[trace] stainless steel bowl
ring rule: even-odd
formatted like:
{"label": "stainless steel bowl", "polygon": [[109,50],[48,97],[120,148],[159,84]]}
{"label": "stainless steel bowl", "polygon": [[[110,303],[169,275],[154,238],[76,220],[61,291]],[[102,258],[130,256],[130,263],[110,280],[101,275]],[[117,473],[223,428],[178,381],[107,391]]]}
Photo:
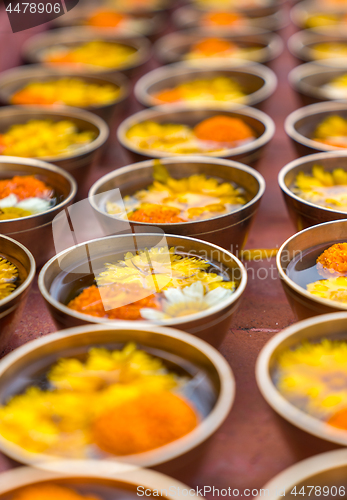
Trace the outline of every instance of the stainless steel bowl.
{"label": "stainless steel bowl", "polygon": [[[160,38],[156,43],[154,47],[155,52],[160,62],[167,64],[182,61],[182,63],[188,66],[213,67],[219,65],[219,67],[228,67],[229,61],[224,58],[206,58],[198,60],[189,60],[185,61],[183,57],[188,51],[191,45],[211,36],[221,36],[220,30],[216,29],[207,32],[203,30],[196,30],[172,33]],[[243,28],[245,29],[234,30],[226,35],[222,34],[223,38],[233,43],[240,44],[244,47],[251,47],[258,44],[261,48],[258,52],[257,59],[248,63],[256,62],[266,64],[279,56],[283,50],[283,44],[282,40],[278,35],[259,28]]]}
{"label": "stainless steel bowl", "polygon": [[[195,429],[185,436],[155,450],[126,457],[114,457],[115,462],[110,458],[109,464],[116,468],[120,461],[124,468],[126,464],[143,467],[151,467],[171,474],[180,469],[193,466],[195,461],[199,459],[208,441],[221,425],[228,415],[234,401],[235,383],[231,369],[225,359],[213,348],[199,339],[175,329],[141,325],[116,323],[112,326],[98,325],[90,325],[66,330],[35,340],[20,347],[0,361],[0,401],[3,405],[11,396],[22,392],[37,379],[39,373],[46,373],[55,362],[64,357],[70,357],[85,353],[93,346],[117,349],[131,341],[170,364],[170,369],[178,373],[184,373],[191,377],[197,376],[197,386],[192,388],[194,400],[201,412],[203,417]],[[47,455],[28,452],[0,436],[0,448],[2,452],[19,462],[54,469],[54,458]]]}
{"label": "stainless steel bowl", "polygon": [[233,101],[223,102],[214,101],[209,103],[199,101],[189,103],[190,106],[194,106],[198,108],[202,106],[220,107],[225,109],[229,109],[240,103],[250,106],[254,106],[262,104],[273,94],[277,86],[277,78],[274,72],[265,66],[256,64],[249,66],[236,66],[232,68],[207,69],[203,68],[189,68],[182,63],[178,63],[153,70],[142,77],[135,85],[135,95],[138,101],[145,106],[154,106],[164,104],[156,98],[154,94],[168,88],[172,88],[178,85],[200,79],[219,77],[227,77],[232,79],[239,83],[246,96]]}
{"label": "stainless steel bowl", "polygon": [[[228,214],[206,220],[172,224],[151,224],[126,222],[128,228],[128,223],[138,231],[144,232],[158,226],[165,234],[174,234],[196,238],[218,245],[236,254],[243,248],[247,238],[252,220],[256,213],[265,189],[265,182],[262,176],[254,170],[239,163],[225,160],[210,159],[202,157],[188,157],[163,158],[162,162],[174,178],[181,178],[196,174],[204,174],[208,177],[213,177],[234,183],[244,189],[250,201],[238,210]],[[104,176],[95,183],[89,192],[89,200],[92,206],[99,214],[108,234],[112,234],[115,218],[105,212],[105,205],[108,196],[112,196],[111,190],[119,188],[122,196],[133,195],[137,190],[147,188],[153,181],[153,159],[118,169]]]}
{"label": "stainless steel bowl", "polygon": [[77,190],[77,185],[72,176],[62,169],[39,160],[4,156],[0,156],[0,179],[9,179],[16,175],[34,175],[52,188],[57,199],[56,205],[45,212],[18,219],[6,220],[0,220],[0,233],[13,238],[26,246],[33,255],[36,261],[37,267],[41,266],[54,255],[54,245],[52,229],[52,221],[58,213],[64,210],[72,204],[76,196]]}
{"label": "stainless steel bowl", "polygon": [[[55,67],[54,63],[45,62],[45,53],[55,47],[63,46],[66,47],[74,47],[80,44],[96,40],[101,40],[120,43],[133,47],[137,50],[137,55],[136,60],[118,68],[110,68],[91,66],[85,67],[81,66],[75,70],[69,66],[65,66],[65,69],[76,74],[88,72],[102,74],[113,74],[119,71],[131,76],[148,62],[151,57],[151,44],[145,37],[135,36],[125,34],[103,33],[95,33],[95,30],[86,28],[71,27],[48,31],[35,35],[27,40],[24,44],[22,50],[22,55],[24,60],[30,63],[41,63],[49,67]],[[63,65],[58,66],[63,68]]]}
{"label": "stainless steel bowl", "polygon": [[314,104],[298,109],[290,114],[285,121],[285,131],[290,138],[297,152],[300,156],[318,152],[337,151],[343,151],[344,149],[331,146],[312,140],[311,138],[317,126],[326,118],[331,115],[338,115],[347,120],[347,101],[328,101]]}
{"label": "stainless steel bowl", "polygon": [[[285,496],[293,497],[300,491],[305,492],[305,495],[312,491],[313,484],[313,491],[318,493],[323,491],[330,500],[334,499],[335,494],[343,497],[347,487],[346,479],[347,471],[347,451],[342,449],[320,454],[299,462],[280,473],[268,482],[260,491],[258,495],[254,500],[260,500],[263,491],[268,492],[267,496],[268,500],[280,500]],[[314,489],[317,485],[317,490]]]}
{"label": "stainless steel bowl", "polygon": [[136,499],[139,494],[147,490],[147,495],[156,490],[160,492],[162,490],[167,492],[166,497],[170,500],[175,500],[178,491],[189,490],[189,487],[173,478],[152,470],[140,468],[130,465],[107,461],[87,460],[81,461],[63,460],[38,464],[34,467],[17,467],[0,474],[0,498],[4,499],[15,494],[23,488],[46,484],[55,484],[80,491],[83,495],[102,494],[105,500],[111,500],[119,496],[124,496],[131,500]]}
{"label": "stainless steel bowl", "polygon": [[173,105],[160,106],[138,112],[129,117],[120,124],[117,131],[118,139],[120,143],[130,154],[131,160],[135,161],[144,160],[150,158],[162,158],[167,157],[169,153],[142,149],[135,146],[126,136],[127,131],[134,125],[148,120],[152,120],[161,123],[179,123],[194,126],[201,121],[217,114],[240,118],[252,128],[259,137],[255,140],[245,145],[227,150],[222,153],[209,154],[205,156],[231,159],[237,161],[248,164],[253,164],[260,159],[263,149],[273,137],[275,130],[275,126],[273,120],[266,114],[256,109],[245,107],[235,110],[222,110],[217,108],[213,109],[201,106],[200,108],[171,104]]}
{"label": "stainless steel bowl", "polygon": [[[262,12],[249,12],[245,11],[241,13],[246,19],[246,26],[265,29],[271,31],[276,31],[282,29],[287,23],[286,16],[284,10],[279,10],[264,16]],[[208,11],[203,10],[196,7],[188,6],[183,6],[175,11],[172,17],[174,23],[179,29],[186,28],[201,28],[209,30],[213,28],[205,27],[202,23],[202,18]],[[216,27],[223,32],[228,33],[235,26],[220,26]],[[234,12],[241,12],[235,9],[235,10],[229,8],[227,11]],[[222,7],[220,10],[226,11]]]}
{"label": "stainless steel bowl", "polygon": [[19,268],[20,272],[21,283],[15,291],[5,298],[0,301],[0,352],[2,352],[12,336],[17,326],[23,310],[30,287],[35,276],[36,268],[34,257],[22,244],[7,236],[0,234],[0,252],[1,256],[7,259]]}
{"label": "stainless steel bowl", "polygon": [[344,66],[342,60],[340,66],[329,67],[323,66],[314,62],[303,64],[298,66],[289,73],[289,82],[294,90],[298,93],[303,105],[307,105],[324,101],[329,101],[337,99],[329,95],[329,92],[322,87],[329,83],[334,79],[343,75],[347,74],[347,58]]}
{"label": "stainless steel bowl", "polygon": [[[128,251],[134,251],[134,242],[137,250],[155,247],[162,241],[164,234],[154,232],[119,235],[102,238],[65,250],[52,259],[43,267],[39,276],[39,289],[44,298],[58,328],[63,328],[94,323],[113,324],[110,320],[79,313],[69,308],[65,305],[69,297],[80,288],[82,281],[85,287],[93,283],[94,275],[90,268],[91,262],[94,269],[104,267],[105,258],[119,260],[124,258],[124,254]],[[178,328],[186,332],[191,333],[215,346],[220,345],[228,331],[232,316],[238,307],[247,283],[247,273],[242,263],[233,255],[220,247],[195,239],[181,236],[167,235],[165,243],[170,247],[179,248],[180,252],[187,253],[191,256],[198,256],[226,267],[227,272],[235,279],[238,286],[235,292],[226,300],[219,305],[206,310],[201,313],[170,320],[165,325]],[[117,321],[117,324],[129,325],[128,321]],[[136,325],[147,325],[150,323],[136,321]],[[88,249],[88,254],[92,257],[88,260],[86,252],[86,244]],[[76,271],[77,266],[82,263],[86,264],[79,267],[80,271]],[[66,286],[59,281],[63,278]]]}
{"label": "stainless steel bowl", "polygon": [[[336,15],[340,18],[347,14],[347,9],[342,6],[338,7],[335,3],[334,7],[324,3],[320,5],[319,3],[311,0],[305,0],[300,2],[291,9],[290,16],[292,21],[298,28],[303,29],[307,29],[307,23],[312,16],[318,14],[332,14]],[[316,26],[318,27],[311,28],[311,31],[324,34],[330,31],[332,32],[340,29],[342,33],[343,26],[328,25]]]}
{"label": "stainless steel bowl", "polygon": [[290,52],[297,58],[299,62],[317,61],[321,64],[326,64],[330,65],[330,61],[335,58],[332,57],[324,59],[315,59],[313,48],[316,44],[324,42],[347,42],[347,33],[343,30],[336,30],[332,33],[328,32],[324,34],[317,33],[311,30],[303,30],[291,36],[291,37],[288,41],[288,47]]}
{"label": "stainless steel bowl", "polygon": [[298,319],[304,319],[331,312],[346,311],[347,305],[343,303],[321,298],[312,294],[289,278],[286,272],[289,265],[293,258],[303,254],[313,248],[320,245],[325,245],[329,246],[340,241],[347,241],[347,220],[329,222],[311,227],[296,234],[283,243],[277,255],[276,262],[282,285],[290,305],[294,313]]}
{"label": "stainless steel bowl", "polygon": [[77,182],[79,191],[83,190],[88,179],[87,177],[93,165],[97,160],[103,146],[108,138],[109,132],[107,124],[99,117],[89,112],[79,109],[66,107],[57,109],[51,107],[37,106],[8,106],[0,108],[0,133],[5,133],[12,125],[23,124],[33,119],[58,121],[61,120],[70,120],[75,123],[79,130],[90,130],[96,133],[96,139],[89,144],[82,147],[74,154],[69,156],[51,157],[40,158],[40,160],[49,162],[65,170],[71,174]]}
{"label": "stainless steel bowl", "polygon": [[[52,68],[42,65],[28,65],[11,69],[1,73],[0,78],[0,102],[4,105],[10,105],[13,94],[20,90],[28,84],[34,82],[44,82],[59,78],[76,78],[76,73],[72,73],[61,68]],[[126,77],[120,73],[108,76],[102,76],[80,73],[77,77],[90,84],[112,85],[119,89],[119,95],[116,100],[106,104],[86,107],[81,109],[92,112],[100,117],[110,124],[114,115],[121,113],[124,109],[130,93],[129,83]],[[53,105],[52,109],[62,107],[70,109],[70,107],[62,105]]]}
{"label": "stainless steel bowl", "polygon": [[332,339],[346,339],[346,335],[347,313],[341,313],[329,314],[305,320],[290,326],[274,336],[265,346],[262,350],[258,358],[256,366],[256,377],[258,386],[262,394],[265,399],[273,409],[292,424],[308,433],[320,438],[343,446],[347,446],[347,432],[333,427],[322,421],[306,413],[290,403],[278,390],[275,385],[273,379],[273,373],[276,367],[278,358],[283,351],[293,348],[304,341],[316,342],[325,338]]}
{"label": "stainless steel bowl", "polygon": [[341,168],[347,171],[347,152],[340,151],[335,153],[321,153],[305,156],[291,162],[281,169],[278,177],[278,181],[290,216],[298,231],[322,223],[347,218],[347,213],[340,211],[326,208],[304,200],[292,192],[290,188],[293,184],[297,175],[301,172],[311,174],[313,165],[321,165],[326,170],[330,172],[337,168]]}

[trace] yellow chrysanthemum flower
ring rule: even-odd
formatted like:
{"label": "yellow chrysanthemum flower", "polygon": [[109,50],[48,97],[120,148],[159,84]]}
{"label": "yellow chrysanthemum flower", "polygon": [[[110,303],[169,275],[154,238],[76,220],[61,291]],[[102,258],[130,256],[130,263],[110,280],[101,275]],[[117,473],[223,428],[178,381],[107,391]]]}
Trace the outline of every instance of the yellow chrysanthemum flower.
{"label": "yellow chrysanthemum flower", "polygon": [[319,297],[343,303],[347,303],[347,277],[343,276],[343,277],[332,278],[324,280],[320,280],[313,283],[307,284],[307,290],[312,294]]}

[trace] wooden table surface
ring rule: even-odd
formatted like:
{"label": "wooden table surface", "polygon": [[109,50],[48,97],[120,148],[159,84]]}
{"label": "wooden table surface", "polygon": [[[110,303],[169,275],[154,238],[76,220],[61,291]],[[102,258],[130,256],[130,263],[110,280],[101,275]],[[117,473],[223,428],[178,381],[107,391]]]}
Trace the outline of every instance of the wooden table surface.
{"label": "wooden table surface", "polygon": [[[209,450],[197,471],[185,480],[193,487],[206,485],[240,490],[240,496],[245,488],[260,488],[275,475],[289,466],[305,458],[337,447],[312,437],[293,427],[275,414],[263,399],[257,387],[254,373],[256,358],[264,344],[276,333],[293,322],[294,318],[284,295],[277,274],[274,258],[267,262],[247,263],[249,281],[241,306],[236,314],[231,328],[220,350],[232,367],[236,380],[236,399],[230,415],[213,438]],[[266,180],[266,190],[260,209],[250,233],[246,248],[277,248],[296,231],[288,217],[277,181],[278,172],[287,163],[295,158],[295,154],[285,133],[283,126],[286,115],[301,105],[289,85],[286,77],[296,62],[286,49],[272,65],[272,69],[276,72],[279,82],[277,90],[265,105],[264,111],[272,117],[276,124],[276,133],[257,168]],[[4,354],[28,341],[55,331],[55,327],[35,284],[32,289],[21,321],[11,342]],[[41,28],[15,34],[11,33],[5,13],[0,16],[0,70],[18,65],[20,61],[20,47],[25,40]],[[90,183],[113,169],[127,164],[127,158],[117,145],[113,129],[112,140],[105,156],[93,173]],[[0,470],[5,470],[18,465],[0,454]],[[294,31],[294,27],[290,25],[280,32],[285,42]],[[140,108],[133,100],[130,113]],[[285,5],[287,16],[289,12],[289,5]]]}

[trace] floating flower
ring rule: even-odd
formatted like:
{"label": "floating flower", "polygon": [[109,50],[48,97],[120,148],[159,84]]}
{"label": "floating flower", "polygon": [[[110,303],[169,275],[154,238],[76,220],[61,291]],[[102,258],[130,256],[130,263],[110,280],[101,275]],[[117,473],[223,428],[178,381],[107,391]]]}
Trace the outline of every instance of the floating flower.
{"label": "floating flower", "polygon": [[329,418],[328,423],[329,424],[340,429],[347,430],[347,408],[343,408]]}
{"label": "floating flower", "polygon": [[141,309],[141,314],[145,319],[153,321],[163,321],[199,313],[208,309],[224,301],[232,294],[233,290],[221,287],[217,287],[205,294],[204,287],[201,282],[196,282],[189,286],[182,289],[170,288],[164,291],[164,293],[166,300],[163,307],[163,312],[150,309]]}
{"label": "floating flower", "polygon": [[319,297],[326,299],[331,300],[342,303],[347,303],[347,277],[338,277],[324,280],[320,280],[313,283],[307,284],[307,290],[312,294]]}
{"label": "floating flower", "polygon": [[200,140],[217,142],[218,143],[224,143],[228,145],[232,145],[238,142],[254,139],[254,132],[243,120],[223,115],[218,115],[204,120],[194,127],[195,134]]}
{"label": "floating flower", "polygon": [[59,485],[52,483],[46,483],[42,484],[37,484],[30,486],[25,487],[21,489],[11,497],[11,500],[81,500],[102,500],[98,497],[89,495],[83,495],[76,492],[72,489]]}
{"label": "floating flower", "polygon": [[0,300],[4,299],[12,293],[16,289],[17,285],[16,283],[18,279],[19,275],[17,267],[4,258],[0,257]]}
{"label": "floating flower", "polygon": [[317,259],[317,269],[320,274],[324,276],[347,276],[347,243],[339,243],[333,245],[324,251]]}
{"label": "floating flower", "polygon": [[215,58],[232,59],[236,58],[253,60],[257,60],[258,58],[259,47],[247,47],[247,48],[223,38],[213,37],[203,39],[192,45],[189,51],[185,54],[184,58],[188,60],[201,59],[211,60]]}
{"label": "floating flower", "polygon": [[293,404],[315,416],[327,418],[340,409],[347,407],[347,343],[343,341],[332,341],[325,339],[317,344],[306,342],[293,349],[287,349],[278,357],[275,379],[279,391]]}
{"label": "floating flower", "polygon": [[247,18],[241,14],[237,12],[227,12],[215,11],[217,12],[211,11],[213,12],[208,12],[202,15],[201,21],[202,25],[214,27],[243,26],[248,24]]}
{"label": "floating flower", "polygon": [[326,42],[314,44],[311,50],[313,55],[313,58],[318,60],[319,59],[342,58],[347,57],[347,43],[340,41],[334,42]]}
{"label": "floating flower", "polygon": [[[320,88],[326,93],[329,98],[334,99],[345,99],[347,96],[347,73],[339,76],[335,78],[331,81]],[[345,23],[347,23],[347,15],[346,17]]]}
{"label": "floating flower", "polygon": [[[317,127],[315,131],[313,136],[313,140],[331,146],[338,148],[347,148],[347,120],[341,116],[337,115],[330,115],[321,122]],[[347,49],[347,43],[346,46]]]}

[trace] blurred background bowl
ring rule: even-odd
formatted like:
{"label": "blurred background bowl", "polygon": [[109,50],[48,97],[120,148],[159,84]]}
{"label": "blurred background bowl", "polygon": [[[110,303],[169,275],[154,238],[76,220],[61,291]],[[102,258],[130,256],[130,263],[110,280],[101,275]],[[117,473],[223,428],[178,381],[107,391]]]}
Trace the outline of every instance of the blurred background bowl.
{"label": "blurred background bowl", "polygon": [[[26,62],[33,63],[41,63],[50,68],[55,67],[63,68],[70,72],[77,74],[82,73],[112,74],[120,72],[124,73],[131,78],[138,70],[143,69],[151,57],[151,43],[144,37],[131,35],[121,34],[95,32],[95,30],[86,28],[70,27],[40,33],[31,37],[23,44],[22,51],[23,58]],[[85,65],[81,65],[75,69],[71,66],[57,63],[50,63],[45,61],[45,55],[50,51],[56,48],[61,47],[73,48],[83,43],[90,42],[94,40],[118,43],[127,45],[137,50],[136,60],[130,60],[130,62],[116,68],[110,68],[99,66]]]}
{"label": "blurred background bowl", "polygon": [[[291,9],[290,16],[293,23],[300,29],[310,29],[315,32],[320,33],[326,33],[330,30],[340,29],[342,31],[345,26],[340,24],[341,20],[347,15],[347,8],[344,8],[342,1],[340,7],[336,5],[332,6],[328,4],[324,4],[310,0],[306,0],[299,2]],[[318,16],[320,16],[319,22],[317,21],[314,23],[313,17]],[[337,23],[334,23],[334,19],[335,15],[337,19]],[[328,16],[325,19],[321,16]]]}
{"label": "blurred background bowl", "polygon": [[202,10],[224,10],[227,8],[233,8],[237,9],[237,11],[258,16],[267,16],[277,12],[286,1],[287,0],[268,0],[255,2],[253,1],[244,1],[240,2],[236,0],[230,0],[229,4],[224,0],[220,1],[216,0],[212,0],[204,3],[200,1],[189,0],[189,4]]}
{"label": "blurred background bowl", "polygon": [[0,253],[3,258],[7,259],[16,266],[18,267],[21,284],[8,296],[0,301],[0,353],[3,351],[11,338],[18,324],[23,311],[30,287],[35,276],[36,268],[34,257],[24,245],[7,236],[0,234]]}
{"label": "blurred background bowl", "polygon": [[0,134],[4,133],[13,125],[24,124],[31,120],[51,120],[55,122],[62,120],[70,120],[75,124],[80,131],[93,131],[96,135],[96,139],[89,144],[83,146],[75,153],[69,156],[47,157],[40,158],[40,160],[49,162],[65,170],[73,176],[77,183],[80,196],[84,189],[88,180],[88,175],[97,160],[106,141],[108,139],[109,131],[107,124],[99,117],[89,112],[76,108],[71,108],[67,107],[56,109],[51,107],[35,106],[7,106],[0,108]]}
{"label": "blurred background bowl", "polygon": [[[177,179],[197,174],[201,174],[219,179],[223,182],[231,182],[243,188],[249,202],[237,210],[227,214],[205,220],[171,224],[150,224],[138,222],[126,221],[126,227],[135,227],[134,231],[147,232],[152,227],[159,227],[165,234],[174,234],[196,238],[218,245],[236,254],[242,249],[246,241],[252,221],[256,213],[265,190],[265,182],[262,176],[254,170],[239,163],[225,160],[211,159],[204,157],[183,157],[165,158],[161,162],[167,169],[171,176]],[[106,213],[105,205],[108,199],[112,199],[112,190],[119,188],[123,199],[127,195],[132,195],[140,189],[145,189],[153,183],[153,172],[154,160],[150,160],[118,169],[104,176],[93,185],[89,193],[89,200],[92,206],[101,216],[108,234],[112,234],[115,217]]]}
{"label": "blurred background bowl", "polygon": [[17,219],[5,220],[0,220],[0,232],[18,241],[27,247],[29,251],[33,254],[37,266],[40,267],[50,259],[54,254],[54,245],[52,227],[52,222],[56,215],[71,205],[76,197],[77,187],[76,182],[70,174],[64,170],[56,166],[34,159],[0,156],[0,180],[9,179],[15,176],[32,175],[54,189],[54,196],[57,200],[55,206],[44,212],[26,217]]}
{"label": "blurred background bowl", "polygon": [[[221,425],[230,412],[234,400],[235,390],[235,383],[232,371],[225,359],[213,348],[199,339],[175,329],[159,327],[151,325],[124,324],[120,322],[112,326],[100,325],[88,325],[51,334],[23,345],[0,361],[0,401],[2,405],[12,396],[23,392],[54,364],[60,359],[87,353],[91,347],[105,347],[109,349],[120,349],[131,341],[149,353],[159,358],[174,372],[185,375],[192,379],[196,376],[196,383],[191,385],[189,399],[193,400],[203,417],[195,429],[188,434],[164,446],[147,452],[114,458],[115,463],[110,456],[109,462],[113,463],[116,472],[117,463],[154,468],[163,472],[178,475],[188,467],[193,469],[207,447],[208,441]],[[41,462],[44,468],[48,467],[54,470],[54,458],[47,455],[29,452],[0,436],[0,448],[2,452],[19,462],[39,466]]]}
{"label": "blurred background bowl", "polygon": [[284,242],[278,252],[276,262],[282,285],[290,305],[294,313],[299,320],[328,313],[342,311],[347,311],[347,304],[322,298],[312,294],[292,280],[287,274],[287,269],[292,260],[299,255],[303,256],[311,250],[318,246],[327,247],[342,241],[347,241],[347,220],[340,220],[317,225],[304,230],[296,234]]}
{"label": "blurred background bowl", "polygon": [[157,41],[154,47],[156,55],[160,62],[165,64],[178,62],[180,61],[189,67],[194,66],[211,67],[219,65],[219,67],[228,67],[229,62],[227,58],[220,57],[184,60],[184,56],[189,50],[192,45],[207,38],[215,37],[222,38],[233,43],[239,44],[244,48],[258,46],[261,48],[257,52],[257,58],[253,60],[249,60],[242,57],[234,60],[260,63],[265,64],[269,63],[283,52],[283,43],[280,36],[271,32],[257,28],[244,28],[231,31],[226,36],[218,29],[208,31],[202,30],[190,30],[168,34]]}
{"label": "blurred background bowl", "polygon": [[[277,78],[273,71],[262,65],[257,64],[231,68],[232,67],[216,69],[190,68],[181,63],[178,63],[158,68],[148,73],[138,80],[135,86],[135,95],[138,101],[145,106],[149,107],[163,104],[164,103],[154,96],[155,94],[169,88],[182,84],[196,80],[220,77],[226,77],[231,79],[238,83],[241,87],[246,96],[233,101],[213,101],[209,102],[197,101],[191,101],[188,105],[198,107],[205,106],[229,108],[241,103],[250,106],[261,106],[273,94],[277,87]],[[1,76],[0,78],[0,98],[1,96]]]}
{"label": "blurred background bowl", "polygon": [[[125,76],[120,73],[107,76],[103,76],[80,73],[77,77],[76,73],[72,73],[61,68],[52,68],[42,65],[29,65],[22,66],[5,71],[0,74],[0,100],[1,104],[6,105],[12,104],[11,99],[14,94],[30,83],[37,82],[45,82],[62,78],[78,78],[89,84],[106,85],[111,85],[119,89],[119,95],[115,100],[106,104],[101,104],[80,108],[93,113],[106,121],[106,123],[110,124],[114,116],[122,114],[124,111],[129,97],[130,91],[129,82]],[[53,104],[52,109],[63,107],[70,107],[63,104]]]}
{"label": "blurred background bowl", "polygon": [[[297,59],[299,63],[304,62],[315,61],[324,64],[330,65],[330,61],[338,58],[338,56],[315,59],[314,50],[314,46],[321,43],[338,42],[347,43],[347,34],[345,30],[339,30],[337,29],[332,32],[328,32],[324,34],[317,33],[312,30],[303,30],[292,35],[288,41],[288,48],[292,55]],[[347,55],[346,60],[347,62]]]}
{"label": "blurred background bowl", "polygon": [[347,119],[347,101],[331,101],[327,102],[322,102],[314,104],[298,109],[290,114],[286,119],[284,125],[286,133],[291,139],[297,153],[300,156],[318,152],[337,151],[344,151],[346,148],[339,148],[318,142],[311,139],[317,127],[323,120],[332,115],[337,115]]}
{"label": "blurred background bowl", "polygon": [[[307,105],[324,101],[329,101],[338,99],[341,100],[342,98],[332,96],[328,90],[322,88],[336,78],[347,75],[347,61],[340,60],[341,62],[340,66],[327,67],[315,62],[306,63],[298,66],[289,73],[289,82],[294,90],[296,91],[303,105]],[[346,89],[346,101],[347,99],[347,87]]]}
{"label": "blurred background bowl", "polygon": [[[57,327],[62,328],[83,325],[90,323],[112,324],[112,320],[79,313],[69,308],[65,305],[74,294],[83,287],[93,284],[95,277],[91,269],[100,270],[110,258],[115,261],[124,259],[125,253],[154,247],[158,245],[179,248],[179,253],[187,253],[191,257],[200,255],[204,259],[214,263],[219,267],[225,269],[231,279],[236,282],[237,288],[230,297],[217,306],[208,309],[200,313],[168,320],[164,325],[175,327],[192,334],[215,346],[219,346],[227,333],[233,316],[238,307],[247,283],[247,273],[242,263],[233,255],[220,247],[195,239],[181,236],[169,235],[165,236],[161,231],[156,232],[154,227],[152,233],[121,234],[98,239],[67,249],[53,258],[43,267],[39,276],[39,287]],[[136,321],[136,325],[142,324],[149,325],[147,321]],[[129,321],[116,322],[129,326]]]}
{"label": "blurred background bowl", "polygon": [[340,152],[321,153],[305,156],[291,162],[281,169],[278,177],[278,181],[290,216],[298,231],[322,223],[347,218],[347,213],[345,212],[331,209],[306,201],[292,192],[290,188],[293,184],[300,171],[306,174],[312,174],[312,168],[316,165],[323,166],[326,171],[331,172],[337,168],[341,168],[347,172],[347,151],[338,151]]}
{"label": "blurred background bowl", "polygon": [[[261,351],[256,364],[256,377],[258,386],[264,398],[275,411],[290,423],[308,433],[320,438],[343,446],[347,446],[347,432],[329,425],[323,421],[308,414],[292,404],[280,393],[274,382],[274,375],[279,357],[283,352],[294,348],[303,342],[316,343],[324,339],[335,340],[347,340],[346,332],[347,312],[324,315],[299,322],[290,326],[274,336]],[[347,454],[346,459],[346,471],[347,469]],[[344,481],[347,475],[344,474]],[[343,450],[346,455],[347,450]]]}
{"label": "blurred background bowl", "polygon": [[256,109],[248,107],[241,107],[238,109],[229,111],[216,108],[214,109],[201,106],[198,110],[195,106],[173,105],[160,106],[138,112],[132,115],[123,121],[118,128],[117,133],[120,144],[129,152],[130,159],[133,161],[145,160],[149,158],[165,158],[171,153],[142,149],[133,144],[126,136],[127,131],[134,125],[149,120],[161,123],[171,123],[184,124],[193,127],[198,123],[205,119],[218,115],[223,115],[241,119],[254,130],[258,137],[254,140],[242,146],[229,149],[223,152],[205,155],[209,157],[215,157],[231,159],[246,164],[254,164],[261,158],[263,150],[272,138],[275,131],[275,126],[273,120],[266,114]]}

